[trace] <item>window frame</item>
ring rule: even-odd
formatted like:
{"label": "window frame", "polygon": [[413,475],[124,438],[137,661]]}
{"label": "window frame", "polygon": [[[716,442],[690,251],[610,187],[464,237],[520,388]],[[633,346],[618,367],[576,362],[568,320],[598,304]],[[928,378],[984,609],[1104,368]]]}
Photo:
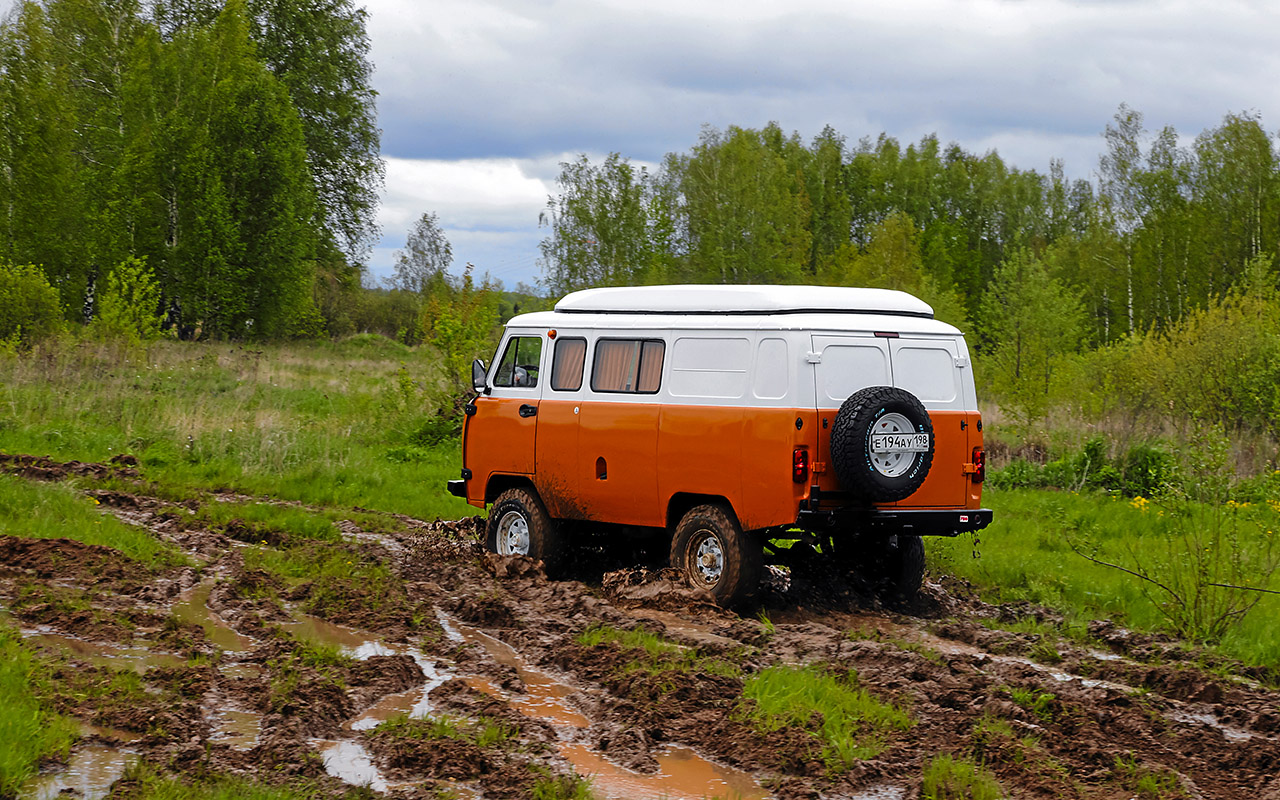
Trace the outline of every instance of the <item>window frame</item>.
{"label": "window frame", "polygon": [[[663,382],[663,371],[666,366],[665,354],[666,348],[666,340],[658,337],[614,337],[600,337],[596,339],[592,348],[592,363],[590,388],[593,393],[602,394],[624,394],[655,395],[661,393]],[[616,342],[639,343],[640,350],[635,367],[635,382],[637,389],[597,389],[599,346],[601,342]],[[641,391],[638,387],[645,361],[645,344],[657,344],[661,349],[661,361],[658,372],[658,384],[653,390]]]}
{"label": "window frame", "polygon": [[[530,391],[539,391],[543,384],[541,377],[541,363],[545,346],[542,335],[536,332],[522,333],[513,332],[500,344],[498,357],[494,362],[490,384],[493,389]],[[533,385],[519,386],[514,383],[514,371],[516,367],[521,366],[520,360],[518,339],[537,339],[539,343],[538,363],[537,376]],[[512,366],[511,382],[506,384],[499,383],[499,377],[506,354],[514,343],[516,348]]]}
{"label": "window frame", "polygon": [[[586,378],[587,356],[590,347],[586,336],[563,336],[557,338],[552,349],[551,363],[552,369],[548,385],[553,392],[578,392],[582,390]],[[582,357],[577,374],[577,381],[576,386],[561,388],[556,385],[559,363],[557,356],[560,345],[566,342],[582,342]]]}

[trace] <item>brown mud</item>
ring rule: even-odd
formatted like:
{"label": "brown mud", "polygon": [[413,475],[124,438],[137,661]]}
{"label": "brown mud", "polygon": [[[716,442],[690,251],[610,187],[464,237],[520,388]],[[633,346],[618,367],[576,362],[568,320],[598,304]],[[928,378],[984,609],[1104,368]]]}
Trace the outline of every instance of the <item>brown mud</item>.
{"label": "brown mud", "polygon": [[[208,496],[179,505],[152,497],[139,481],[137,492],[90,490],[105,510],[181,548],[195,565],[154,572],[110,549],[73,542],[0,537],[0,607],[47,664],[40,690],[49,705],[95,728],[76,745],[69,764],[49,764],[27,794],[45,797],[68,788],[102,797],[134,758],[167,773],[247,775],[270,784],[305,777],[337,792],[353,783],[402,797],[428,797],[445,788],[464,797],[529,797],[539,783],[591,776],[596,796],[615,798],[915,798],[927,764],[940,753],[981,762],[1014,798],[1280,798],[1280,695],[1258,671],[1217,663],[1169,638],[1137,634],[1100,619],[1084,643],[1000,629],[1022,618],[1056,619],[1047,608],[987,605],[964,583],[930,575],[920,599],[907,609],[882,608],[856,579],[799,558],[789,569],[772,570],[755,606],[727,612],[656,564],[598,546],[575,561],[574,580],[548,580],[537,562],[484,553],[477,521],[426,522],[389,514],[378,532],[342,520],[343,542],[325,544],[327,553],[390,578],[295,577],[245,566],[253,548],[310,557],[318,545],[202,527],[195,512]],[[908,712],[910,728],[881,735],[882,750],[872,758],[837,767],[822,753],[822,716],[767,732],[750,723],[742,690],[753,674],[773,665],[809,665],[833,675],[856,671],[858,686]],[[3,455],[0,468],[38,479],[132,477],[135,464],[87,465]],[[681,658],[655,668],[640,651],[608,641],[591,646],[581,634],[601,627],[660,635]]]}

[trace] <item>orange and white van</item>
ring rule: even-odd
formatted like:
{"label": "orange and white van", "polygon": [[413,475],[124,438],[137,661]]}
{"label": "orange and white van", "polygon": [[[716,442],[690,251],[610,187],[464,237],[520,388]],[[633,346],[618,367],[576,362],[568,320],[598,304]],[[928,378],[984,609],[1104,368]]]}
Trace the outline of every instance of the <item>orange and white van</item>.
{"label": "orange and white van", "polygon": [[508,322],[492,365],[472,368],[476,396],[465,408],[462,480],[448,482],[450,492],[489,512],[487,546],[498,553],[531,555],[553,566],[564,557],[563,535],[576,527],[658,532],[669,538],[671,563],[726,604],[749,596],[758,585],[766,547],[783,556],[782,541],[803,542],[797,550],[826,557],[851,556],[878,573],[885,588],[908,596],[918,589],[925,568],[921,535],[954,535],[989,525],[992,513],[980,506],[984,468],[982,428],[968,351],[960,330],[934,319],[930,306],[908,294],[889,290],[800,286],[685,286],[596,288],[567,295],[551,311],[521,315]]}

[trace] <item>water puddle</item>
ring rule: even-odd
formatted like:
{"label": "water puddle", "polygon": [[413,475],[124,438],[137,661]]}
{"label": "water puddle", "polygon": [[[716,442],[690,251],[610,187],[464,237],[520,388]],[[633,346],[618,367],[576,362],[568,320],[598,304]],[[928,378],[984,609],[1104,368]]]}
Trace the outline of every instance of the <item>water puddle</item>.
{"label": "water puddle", "polygon": [[547,721],[554,725],[581,728],[589,727],[589,720],[569,705],[567,698],[577,690],[540,671],[529,667],[511,646],[477,630],[459,623],[440,613],[442,627],[450,638],[479,645],[500,664],[514,669],[525,686],[525,695],[513,695],[503,691],[485,679],[473,676],[467,680],[472,687],[487,694],[507,700],[526,716]]}
{"label": "water puddle", "polygon": [[1187,724],[1197,724],[1207,726],[1220,732],[1228,741],[1237,742],[1248,741],[1255,738],[1264,738],[1248,731],[1225,724],[1214,714],[1210,712],[1192,712],[1174,709],[1166,713],[1171,720]]}
{"label": "water puddle", "polygon": [[761,800],[770,797],[749,774],[709,762],[687,747],[672,746],[655,753],[659,768],[656,774],[641,774],[618,766],[584,745],[563,743],[560,747],[562,753],[575,767],[580,774],[591,777],[593,792],[599,797],[620,800],[699,800],[713,796],[738,798],[742,800]]}
{"label": "water puddle", "polygon": [[866,788],[850,796],[849,800],[904,800],[907,796],[907,788],[885,785]]}
{"label": "water puddle", "polygon": [[175,654],[160,652],[141,646],[127,646],[88,641],[42,629],[22,631],[26,638],[68,652],[79,659],[94,665],[120,670],[132,670],[143,675],[150,667],[176,667],[185,665],[187,660]]}
{"label": "water puddle", "polygon": [[373,763],[368,750],[358,742],[351,740],[326,740],[316,739],[311,742],[319,750],[325,770],[330,775],[355,786],[368,786],[375,791],[386,792],[390,786]]}
{"label": "water puddle", "polygon": [[313,642],[335,646],[362,660],[374,655],[390,655],[396,652],[384,645],[376,635],[333,623],[318,617],[306,614],[297,614],[294,621],[281,623],[280,627],[291,633],[295,637]]}
{"label": "water puddle", "polygon": [[135,752],[99,743],[86,743],[74,746],[67,767],[57,772],[34,777],[24,788],[22,796],[31,800],[50,800],[64,794],[72,794],[86,800],[99,800],[109,793],[111,787],[138,757]]}
{"label": "water puddle", "polygon": [[252,638],[239,634],[222,620],[208,605],[209,598],[217,579],[211,578],[183,592],[171,609],[171,613],[180,620],[200,626],[214,645],[225,651],[235,653],[246,652],[254,648],[255,642]]}
{"label": "water puddle", "polygon": [[[652,775],[633,772],[611,762],[600,753],[583,744],[562,741],[560,751],[580,775],[591,776],[593,790],[599,797],[632,800],[689,798],[695,800],[713,796],[723,796],[754,800],[770,796],[749,773],[716,764],[703,758],[690,748],[674,745],[655,753],[659,766],[658,772]],[[568,697],[576,692],[574,688],[528,666],[511,645],[458,622],[438,611],[441,624],[450,640],[478,644],[499,663],[514,669],[525,684],[527,695],[514,695],[501,689],[485,678],[473,675],[465,678],[468,685],[480,692],[507,700],[526,716],[548,722],[559,728],[583,729],[590,726],[591,721],[568,705]]]}
{"label": "water puddle", "polygon": [[369,730],[394,717],[403,714],[412,719],[419,719],[428,716],[432,708],[429,696],[431,691],[445,682],[449,676],[438,670],[433,662],[416,653],[411,653],[426,677],[426,683],[422,686],[403,692],[382,696],[375,705],[364,711],[347,726],[352,730]]}
{"label": "water puddle", "polygon": [[238,751],[248,751],[258,744],[262,713],[227,708],[219,711],[210,721],[213,729],[209,741],[225,744]]}

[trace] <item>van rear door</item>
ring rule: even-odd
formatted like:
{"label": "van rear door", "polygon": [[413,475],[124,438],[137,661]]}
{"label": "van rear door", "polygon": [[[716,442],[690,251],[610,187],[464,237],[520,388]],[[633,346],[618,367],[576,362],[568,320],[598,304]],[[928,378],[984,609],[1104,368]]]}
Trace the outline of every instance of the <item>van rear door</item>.
{"label": "van rear door", "polygon": [[949,337],[902,337],[890,340],[894,385],[910,392],[920,400],[928,411],[934,427],[934,455],[930,471],[922,486],[907,499],[899,502],[897,506],[962,507],[966,504],[969,482],[963,466],[971,460],[969,451],[970,415],[964,391],[965,379],[964,371],[970,369],[967,352],[961,352],[956,339]]}
{"label": "van rear door", "polygon": [[814,478],[822,491],[837,491],[841,488],[831,466],[830,443],[831,425],[840,406],[852,393],[869,386],[893,386],[893,373],[888,340],[868,334],[861,335],[813,335],[808,361],[814,366],[814,381],[819,425],[816,463],[824,465]]}

